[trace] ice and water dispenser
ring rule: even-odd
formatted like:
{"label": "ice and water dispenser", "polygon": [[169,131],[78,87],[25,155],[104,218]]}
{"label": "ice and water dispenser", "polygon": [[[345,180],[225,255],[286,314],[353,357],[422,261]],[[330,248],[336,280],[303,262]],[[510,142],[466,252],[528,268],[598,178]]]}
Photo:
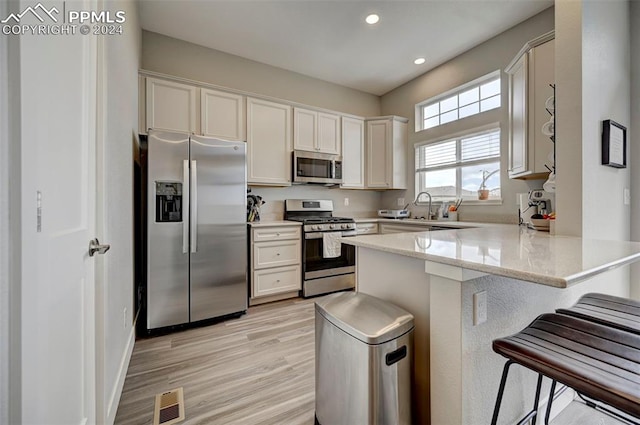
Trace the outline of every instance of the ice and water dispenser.
{"label": "ice and water dispenser", "polygon": [[156,181],[155,190],[156,188],[156,222],[182,222],[182,217],[183,204],[182,201],[182,183],[176,182],[160,181]]}

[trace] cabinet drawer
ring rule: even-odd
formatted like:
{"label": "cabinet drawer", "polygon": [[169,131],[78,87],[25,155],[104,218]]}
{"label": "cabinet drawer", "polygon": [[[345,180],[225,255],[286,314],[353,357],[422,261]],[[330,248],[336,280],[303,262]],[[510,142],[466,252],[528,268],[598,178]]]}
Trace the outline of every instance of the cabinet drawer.
{"label": "cabinet drawer", "polygon": [[280,241],[262,242],[254,244],[253,250],[253,265],[254,269],[292,265],[297,265],[301,263],[301,248],[299,240],[291,240],[287,241]]}
{"label": "cabinet drawer", "polygon": [[378,232],[378,223],[357,223],[356,226],[356,231],[358,235],[371,234],[377,234]]}
{"label": "cabinet drawer", "polygon": [[291,227],[276,227],[254,228],[252,232],[252,242],[273,241],[281,240],[300,239],[301,237],[301,231],[299,226],[297,227],[289,226]]}
{"label": "cabinet drawer", "polygon": [[253,297],[273,295],[280,293],[293,291],[301,289],[301,270],[299,265],[292,266],[273,268],[261,270],[257,270],[253,272]]}
{"label": "cabinet drawer", "polygon": [[404,233],[421,232],[430,230],[430,225],[408,225],[396,224],[380,223],[380,234],[400,233]]}

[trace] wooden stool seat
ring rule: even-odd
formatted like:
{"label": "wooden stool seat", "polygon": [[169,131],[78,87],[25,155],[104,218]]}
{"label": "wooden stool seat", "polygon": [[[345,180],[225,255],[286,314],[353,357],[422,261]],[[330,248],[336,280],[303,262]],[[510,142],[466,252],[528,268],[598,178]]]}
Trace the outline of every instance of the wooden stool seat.
{"label": "wooden stool seat", "polygon": [[[514,362],[570,387],[591,398],[605,403],[636,418],[640,418],[640,334],[626,331],[562,314],[543,314],[522,331],[514,335],[493,341],[493,350]],[[497,420],[498,402],[494,416]]]}
{"label": "wooden stool seat", "polygon": [[575,305],[569,308],[556,310],[557,313],[571,316],[598,323],[630,332],[640,334],[640,302],[625,298],[596,293],[590,293],[581,297]]}

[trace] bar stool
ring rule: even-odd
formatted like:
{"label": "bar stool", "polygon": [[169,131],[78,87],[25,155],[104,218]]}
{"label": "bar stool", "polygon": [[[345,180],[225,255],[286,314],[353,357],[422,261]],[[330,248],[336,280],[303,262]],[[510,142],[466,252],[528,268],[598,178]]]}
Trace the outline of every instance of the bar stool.
{"label": "bar stool", "polygon": [[[491,423],[496,425],[510,365],[516,363],[538,373],[538,379],[533,410],[520,423],[530,419],[535,424],[542,380],[543,376],[550,378],[554,388],[556,381],[563,384],[592,399],[609,405],[632,417],[640,419],[640,334],[626,331],[610,326],[563,314],[543,314],[520,332],[509,337],[493,340],[493,350],[508,359],[504,367]],[[547,407],[547,422],[550,410],[550,402]]]}
{"label": "bar stool", "polygon": [[629,332],[640,334],[640,302],[631,299],[596,293],[590,293],[582,296],[574,306],[566,309],[557,309],[556,313],[568,315],[623,330]]}

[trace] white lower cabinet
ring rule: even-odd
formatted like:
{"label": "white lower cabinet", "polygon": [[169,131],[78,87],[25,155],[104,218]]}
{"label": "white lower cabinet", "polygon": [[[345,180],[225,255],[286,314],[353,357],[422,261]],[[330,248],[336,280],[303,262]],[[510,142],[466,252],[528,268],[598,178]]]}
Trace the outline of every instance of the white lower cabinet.
{"label": "white lower cabinet", "polygon": [[381,234],[400,233],[422,232],[431,230],[431,226],[429,225],[400,224],[392,223],[379,223],[379,231]]}
{"label": "white lower cabinet", "polygon": [[258,304],[297,296],[301,286],[301,228],[297,226],[271,226],[269,227],[252,227],[251,232],[250,266],[251,290],[250,305]]}
{"label": "white lower cabinet", "polygon": [[378,223],[376,222],[360,222],[356,223],[356,229],[357,235],[376,234],[378,233]]}

